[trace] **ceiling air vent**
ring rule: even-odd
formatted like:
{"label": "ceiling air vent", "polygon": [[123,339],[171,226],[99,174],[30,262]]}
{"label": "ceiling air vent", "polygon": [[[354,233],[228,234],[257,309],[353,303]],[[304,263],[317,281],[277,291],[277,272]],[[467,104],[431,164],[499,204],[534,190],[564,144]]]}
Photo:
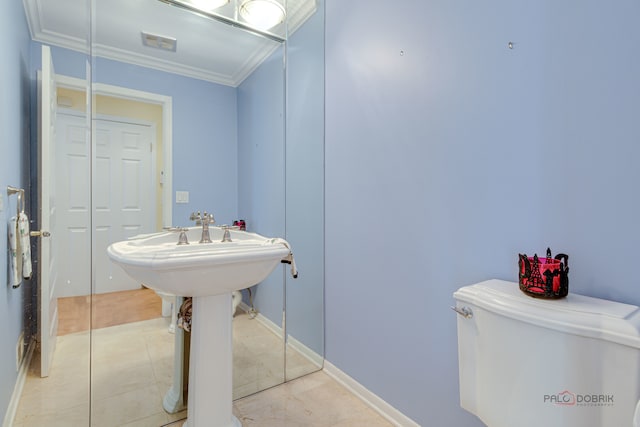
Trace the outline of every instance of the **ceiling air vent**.
{"label": "ceiling air vent", "polygon": [[141,33],[142,37],[142,41],[144,45],[150,47],[169,51],[176,52],[177,46],[177,39],[175,38],[160,35],[142,31]]}

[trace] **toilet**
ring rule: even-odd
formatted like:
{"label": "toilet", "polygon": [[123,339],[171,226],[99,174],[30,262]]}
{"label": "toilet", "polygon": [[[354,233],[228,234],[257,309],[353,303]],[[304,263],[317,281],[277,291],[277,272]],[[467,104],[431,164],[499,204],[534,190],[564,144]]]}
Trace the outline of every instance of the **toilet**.
{"label": "toilet", "polygon": [[454,293],[457,322],[460,402],[462,408],[477,416],[488,427],[640,427],[640,309],[636,306],[573,294],[559,300],[547,300],[529,297],[520,291],[517,283],[498,280],[491,280],[461,288]]}

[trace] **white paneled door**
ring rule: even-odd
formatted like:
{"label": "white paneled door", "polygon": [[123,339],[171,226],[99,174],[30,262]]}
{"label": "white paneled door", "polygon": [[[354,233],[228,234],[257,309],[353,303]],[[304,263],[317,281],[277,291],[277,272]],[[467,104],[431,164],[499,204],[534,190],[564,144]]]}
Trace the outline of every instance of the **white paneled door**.
{"label": "white paneled door", "polygon": [[94,133],[93,194],[91,188],[88,152],[84,135],[85,119],[70,112],[58,115],[57,161],[58,171],[58,201],[60,217],[56,249],[65,256],[60,258],[61,296],[86,295],[90,290],[88,285],[91,281],[91,206],[93,201],[93,213],[94,237],[93,254],[95,273],[94,293],[102,293],[140,288],[140,284],[131,279],[116,265],[109,260],[106,250],[110,243],[128,238],[136,234],[153,232],[155,228],[155,209],[153,171],[153,150],[152,143],[155,139],[155,128],[151,125],[107,119],[94,120]]}
{"label": "white paneled door", "polygon": [[155,138],[155,129],[151,126],[105,120],[95,122],[93,138],[95,143],[93,202],[94,210],[95,286],[94,293],[101,293],[139,288],[141,284],[134,281],[118,266],[111,262],[106,253],[107,248],[110,243],[127,239],[138,234],[154,232],[155,228],[155,194],[152,170],[152,142]]}
{"label": "white paneled door", "polygon": [[59,112],[57,117],[56,166],[58,171],[56,190],[58,196],[57,202],[60,215],[54,230],[56,237],[54,250],[58,254],[60,282],[59,296],[63,297],[87,295],[91,293],[91,227],[90,223],[91,207],[90,153],[87,135],[87,124],[85,116]]}

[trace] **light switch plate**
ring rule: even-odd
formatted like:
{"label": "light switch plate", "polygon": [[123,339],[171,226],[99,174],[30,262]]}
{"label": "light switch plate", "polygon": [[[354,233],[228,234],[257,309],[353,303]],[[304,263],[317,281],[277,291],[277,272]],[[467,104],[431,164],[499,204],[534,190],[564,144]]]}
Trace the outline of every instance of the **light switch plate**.
{"label": "light switch plate", "polygon": [[4,209],[4,195],[0,193],[0,211],[1,213]]}
{"label": "light switch plate", "polygon": [[176,191],[176,203],[179,204],[184,204],[189,203],[189,192],[187,191]]}

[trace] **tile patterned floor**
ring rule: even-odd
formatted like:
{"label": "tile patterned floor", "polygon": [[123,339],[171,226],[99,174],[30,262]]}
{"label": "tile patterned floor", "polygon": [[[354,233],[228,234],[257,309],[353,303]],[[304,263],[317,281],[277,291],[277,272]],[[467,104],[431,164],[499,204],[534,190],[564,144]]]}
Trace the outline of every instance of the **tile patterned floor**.
{"label": "tile patterned floor", "polygon": [[[174,335],[168,333],[168,318],[148,320],[93,330],[93,343],[88,332],[72,333],[59,337],[50,377],[42,379],[38,374],[39,359],[34,357],[25,385],[13,427],[87,427],[139,427],[182,426],[186,411],[168,415],[162,407],[162,400],[172,381]],[[234,412],[245,427],[258,426],[382,426],[390,425],[369,408],[323,373],[319,372],[235,401]],[[282,382],[284,375],[282,360],[283,345],[280,339],[257,321],[240,312],[234,319],[234,354],[247,357],[234,357],[234,396],[243,396]],[[308,361],[304,357],[288,355],[288,370],[298,372],[309,371]],[[88,416],[91,390],[91,421]],[[90,347],[94,358],[89,361]],[[90,378],[90,362],[93,376]]]}
{"label": "tile patterned floor", "polygon": [[[40,378],[38,374],[39,359],[34,358],[24,387],[13,427],[50,426],[109,426],[163,425],[185,417],[186,412],[171,415],[166,413],[162,407],[162,398],[170,386],[173,361],[173,335],[168,333],[168,319],[159,318],[150,320],[94,330],[92,344],[88,331],[59,336],[50,375],[46,378]],[[91,422],[89,418],[89,399],[91,389]],[[89,361],[90,345],[94,358]],[[90,362],[94,373],[90,379]]]}
{"label": "tile patterned floor", "polygon": [[320,371],[234,402],[234,413],[240,420],[244,427],[383,427],[392,425],[359,399],[324,373]]}
{"label": "tile patterned floor", "polygon": [[[234,414],[241,422],[244,427],[388,427],[393,425],[336,382],[323,372],[319,371],[267,390],[235,401],[233,407]],[[168,424],[168,427],[182,427],[183,421]]]}

